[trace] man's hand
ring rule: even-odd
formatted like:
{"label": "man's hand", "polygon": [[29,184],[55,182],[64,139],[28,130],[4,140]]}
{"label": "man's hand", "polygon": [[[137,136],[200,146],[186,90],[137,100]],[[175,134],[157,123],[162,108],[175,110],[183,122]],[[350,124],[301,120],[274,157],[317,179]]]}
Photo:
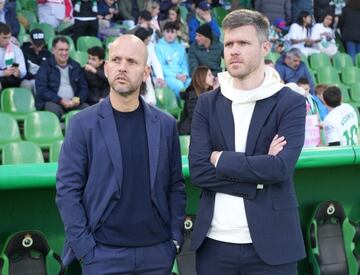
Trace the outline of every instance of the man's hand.
{"label": "man's hand", "polygon": [[15,67],[13,69],[13,76],[17,77],[18,79],[20,76],[20,72],[19,68]]}
{"label": "man's hand", "polygon": [[208,23],[211,22],[212,19],[210,11],[203,11],[202,16],[202,17],[204,20],[205,21]]}
{"label": "man's hand", "polygon": [[15,68],[14,67],[10,67],[10,68],[4,70],[3,72],[3,76],[7,77],[8,76],[14,75],[14,70]]}
{"label": "man's hand", "polygon": [[74,106],[74,104],[72,100],[68,100],[62,99],[60,102],[61,105],[66,109],[72,109]]}
{"label": "man's hand", "polygon": [[165,87],[166,85],[165,81],[163,80],[165,79],[157,78],[156,81],[156,86],[161,87]]}
{"label": "man's hand", "polygon": [[188,77],[184,74],[177,74],[176,78],[184,83],[185,83],[185,82],[187,78]]}
{"label": "man's hand", "polygon": [[283,150],[283,148],[286,144],[287,143],[284,137],[278,137],[278,135],[276,134],[271,143],[270,146],[268,153],[268,155],[276,156],[277,155]]}
{"label": "man's hand", "polygon": [[87,71],[91,72],[95,74],[97,70],[92,66],[88,64],[86,64],[84,68],[86,72]]}
{"label": "man's hand", "polygon": [[219,151],[213,151],[210,158],[210,162],[211,162],[214,167],[219,157],[220,153]]}

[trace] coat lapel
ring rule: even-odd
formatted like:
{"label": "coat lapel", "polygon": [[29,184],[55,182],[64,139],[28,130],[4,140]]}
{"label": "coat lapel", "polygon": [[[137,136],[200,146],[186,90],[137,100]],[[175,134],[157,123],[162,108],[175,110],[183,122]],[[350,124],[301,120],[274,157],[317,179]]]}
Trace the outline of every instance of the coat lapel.
{"label": "coat lapel", "polygon": [[147,136],[148,146],[149,157],[150,175],[150,181],[151,189],[153,189],[155,183],[156,175],[158,164],[159,157],[160,143],[161,135],[160,122],[158,118],[151,110],[147,104],[141,99],[144,109],[145,120]]}
{"label": "coat lapel", "polygon": [[246,153],[248,155],[253,155],[258,136],[261,130],[263,125],[268,117],[273,108],[275,104],[275,100],[274,97],[276,94],[274,96],[261,100],[257,101],[255,105],[254,111],[252,116],[250,124],[247,138]]}
{"label": "coat lapel", "polygon": [[123,172],[122,167],[122,157],[121,148],[114,117],[109,97],[108,97],[99,104],[98,114],[100,118],[100,126],[105,142],[107,148],[117,176],[119,185],[120,187],[122,183]]}
{"label": "coat lapel", "polygon": [[225,143],[227,148],[224,148],[224,150],[235,151],[235,137],[234,122],[232,110],[232,102],[226,98],[220,93],[218,93],[218,95],[216,103],[216,113],[222,133]]}

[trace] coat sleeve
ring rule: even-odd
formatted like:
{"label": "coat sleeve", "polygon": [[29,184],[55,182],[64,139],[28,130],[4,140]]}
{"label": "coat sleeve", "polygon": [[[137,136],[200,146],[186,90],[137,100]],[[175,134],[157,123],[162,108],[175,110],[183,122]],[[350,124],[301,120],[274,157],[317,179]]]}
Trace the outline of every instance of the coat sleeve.
{"label": "coat sleeve", "polygon": [[[194,45],[192,45],[189,50],[189,64],[190,74],[192,75],[194,71],[199,65],[199,63],[197,57],[195,53],[195,49]],[[194,43],[196,43],[195,41]]]}
{"label": "coat sleeve", "polygon": [[65,227],[65,231],[68,242],[77,259],[79,259],[86,255],[95,245],[95,241],[93,235],[91,234],[82,200],[83,193],[86,185],[88,175],[87,171],[88,163],[88,157],[86,140],[83,132],[81,123],[74,117],[71,121],[61,150],[56,179],[56,202],[63,222]]}
{"label": "coat sleeve", "polygon": [[303,146],[305,130],[305,118],[306,112],[305,103],[305,99],[299,100],[299,97],[293,97],[293,100],[288,102],[285,110],[280,115],[280,119],[278,127],[278,136],[284,136],[287,142],[282,151],[277,156],[273,156],[266,154],[249,156],[244,153],[229,151],[223,151],[218,161],[216,169],[216,176],[218,180],[233,180],[240,183],[245,182],[268,185],[279,183],[284,181],[292,176],[297,161]]}
{"label": "coat sleeve", "polygon": [[48,65],[46,63],[42,65],[41,65],[36,75],[35,81],[36,93],[36,97],[38,97],[42,99],[42,101],[51,101],[55,103],[59,102],[62,98],[57,95],[57,91],[51,90],[48,85],[49,81]]}

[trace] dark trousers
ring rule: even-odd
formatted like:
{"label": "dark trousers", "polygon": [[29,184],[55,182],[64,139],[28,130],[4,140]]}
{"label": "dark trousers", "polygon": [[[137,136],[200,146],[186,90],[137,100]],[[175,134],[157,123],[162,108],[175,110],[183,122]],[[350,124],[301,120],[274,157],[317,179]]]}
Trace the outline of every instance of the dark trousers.
{"label": "dark trousers", "polygon": [[252,244],[235,244],[222,242],[207,238],[206,238],[203,244],[196,252],[196,269],[198,275],[278,275],[297,275],[297,263],[292,263],[280,265],[270,265],[263,262],[259,257]]}
{"label": "dark trousers", "polygon": [[3,89],[11,87],[19,87],[21,80],[21,79],[12,75],[10,76],[8,76],[0,77],[0,81],[2,88]]}
{"label": "dark trousers", "polygon": [[138,275],[170,275],[175,258],[176,252],[176,248],[171,240],[166,242],[151,246],[131,248],[120,248],[110,247],[99,244],[96,245],[93,258],[87,261],[82,263],[82,274],[87,275],[99,275],[114,274],[121,275],[119,274]]}
{"label": "dark trousers", "polygon": [[48,101],[50,102],[46,102],[44,108],[45,111],[49,111],[54,113],[61,119],[64,114],[65,113],[66,113],[73,110],[81,110],[89,106],[87,103],[81,103],[80,105],[73,109],[65,109],[62,105],[52,102]]}
{"label": "dark trousers", "polygon": [[98,20],[83,21],[77,20],[75,19],[74,25],[74,29],[73,38],[74,43],[76,43],[78,37],[83,36],[93,36],[97,37],[98,33]]}

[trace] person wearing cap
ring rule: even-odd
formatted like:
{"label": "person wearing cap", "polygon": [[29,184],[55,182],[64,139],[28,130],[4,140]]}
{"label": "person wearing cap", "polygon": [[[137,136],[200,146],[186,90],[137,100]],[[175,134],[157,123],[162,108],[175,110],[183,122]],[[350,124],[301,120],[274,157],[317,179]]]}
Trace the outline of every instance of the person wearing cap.
{"label": "person wearing cap", "polygon": [[191,76],[195,70],[199,65],[203,65],[208,66],[215,77],[218,73],[222,71],[221,64],[221,59],[223,55],[223,44],[216,40],[214,41],[211,28],[209,24],[200,25],[196,31],[196,37],[189,50],[189,64]]}
{"label": "person wearing cap", "polygon": [[211,11],[211,7],[209,3],[205,1],[201,1],[196,8],[195,13],[189,20],[188,24],[189,26],[189,37],[190,45],[195,39],[196,35],[196,31],[199,26],[204,24],[207,23],[210,25],[214,38],[215,39],[219,39],[221,34],[220,31],[218,24],[214,18],[212,18]]}
{"label": "person wearing cap", "polygon": [[86,102],[88,95],[88,86],[86,81],[84,72],[79,63],[69,58],[69,42],[66,37],[60,36],[54,39],[52,43],[52,56],[42,63],[36,75],[35,84],[36,91],[35,102],[35,109],[49,111],[55,113],[59,119],[66,113],[72,110],[79,110],[88,107]]}
{"label": "person wearing cap", "polygon": [[272,22],[277,18],[284,18],[286,23],[290,24],[292,19],[291,16],[291,0],[256,0],[254,4],[254,9],[262,13],[268,18],[270,22]]}
{"label": "person wearing cap", "polygon": [[139,27],[134,34],[134,35],[141,39],[147,47],[148,55],[147,64],[151,69],[150,77],[146,81],[147,92],[143,96],[144,100],[149,104],[156,105],[156,101],[155,90],[156,87],[162,87],[166,86],[166,81],[165,83],[163,71],[160,63],[155,52],[154,44],[150,43],[150,39],[152,34],[152,30],[149,31],[145,28]]}
{"label": "person wearing cap", "polygon": [[24,57],[22,52],[20,48],[15,44],[11,40],[12,35],[10,26],[4,23],[0,22],[0,81],[2,88],[14,87],[18,87],[20,83],[22,78],[26,75],[26,69]]}
{"label": "person wearing cap", "polygon": [[277,52],[281,54],[285,49],[285,41],[284,37],[289,28],[287,27],[286,22],[283,18],[276,18],[270,27],[269,36],[269,40],[272,44],[272,50],[273,52]]}
{"label": "person wearing cap", "polygon": [[27,67],[27,73],[25,77],[22,81],[20,86],[28,89],[32,90],[35,95],[35,78],[41,64],[52,56],[50,52],[45,45],[45,36],[44,32],[40,29],[33,29],[30,33],[30,41],[22,45],[21,49],[24,55],[25,59],[26,69]]}
{"label": "person wearing cap", "polygon": [[156,53],[161,65],[163,70],[166,83],[168,87],[172,89],[178,98],[180,91],[184,90],[191,84],[191,79],[189,73],[188,58],[184,46],[178,42],[177,37],[177,28],[175,22],[169,22],[165,24],[163,32],[163,36],[155,47]]}

